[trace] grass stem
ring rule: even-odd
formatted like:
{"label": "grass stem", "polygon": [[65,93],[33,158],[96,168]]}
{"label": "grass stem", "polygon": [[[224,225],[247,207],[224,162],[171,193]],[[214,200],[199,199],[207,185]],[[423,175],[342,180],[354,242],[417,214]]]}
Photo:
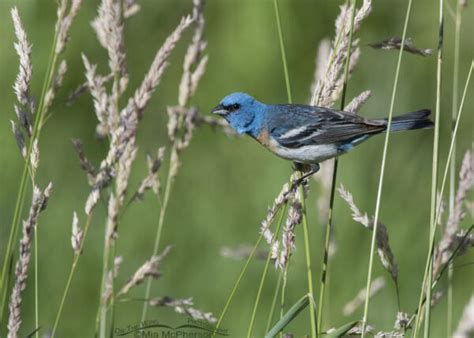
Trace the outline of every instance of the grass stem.
{"label": "grass stem", "polygon": [[[470,68],[465,85],[459,108],[457,115],[449,150],[440,190],[440,196],[444,194],[444,189],[448,174],[449,169],[453,154],[454,147],[461,116],[463,110],[465,99],[474,67],[474,60],[472,60]],[[418,314],[416,318],[414,333],[415,338],[418,334],[419,328],[421,321],[421,316],[423,304],[423,299],[428,297],[428,295],[424,296],[425,292],[428,293],[426,289],[429,284],[427,284],[430,262],[432,259],[432,255],[434,248],[434,244],[435,236],[434,238],[434,231],[431,235],[428,252],[421,292],[418,307]],[[436,209],[436,214],[430,226],[431,228],[438,220],[441,207],[441,198]]]}
{"label": "grass stem", "polygon": [[275,289],[273,298],[271,306],[266,325],[265,332],[269,332],[273,318],[275,312],[277,300],[280,293],[281,282],[282,282],[284,272],[280,271]]}
{"label": "grass stem", "polygon": [[[308,291],[313,299],[314,298],[312,276],[310,254],[310,246],[307,217],[306,212],[304,190],[303,185],[300,185],[299,194],[300,192],[303,212],[303,226],[304,232],[305,252],[307,273],[308,285]],[[283,67],[287,92],[288,103],[292,104],[292,98],[290,82],[287,61],[284,42],[279,8],[277,0],[274,0],[275,15],[276,19],[281,53]],[[317,336],[317,332],[315,320],[315,312],[314,307],[310,307],[310,312],[311,334],[313,338]],[[300,173],[300,177],[304,174]]]}
{"label": "grass stem", "polygon": [[[302,212],[303,217],[302,221],[303,225],[304,239],[306,266],[307,273],[308,289],[309,297],[314,299],[313,282],[312,278],[311,257],[308,225],[306,209],[306,203],[304,193],[304,186],[300,184],[299,191],[301,196]],[[315,307],[310,305],[310,317],[311,333],[311,337],[314,338],[318,336],[318,332],[316,320]],[[300,177],[304,174],[300,173]]]}
{"label": "grass stem", "polygon": [[[325,231],[325,242],[321,278],[321,284],[319,298],[318,313],[317,326],[321,329],[323,325],[323,312],[327,278],[329,271],[329,253],[330,239],[333,223],[333,215],[335,196],[335,190],[337,178],[338,164],[338,158],[334,158],[334,163],[332,177],[331,190],[328,214],[328,220]],[[356,9],[356,0],[351,0],[351,4],[352,8],[351,13],[351,21],[349,33],[349,40],[347,48],[347,54],[345,62],[343,85],[340,106],[340,110],[343,110],[345,106],[345,102],[349,72],[349,67],[352,49],[353,31]]]}
{"label": "grass stem", "polygon": [[257,240],[240,273],[234,285],[223,309],[219,317],[212,337],[215,337],[216,333],[220,327],[220,326],[227,311],[239,286],[242,279],[246,272],[250,262],[255,255],[258,247],[263,238],[263,234],[261,232]]}
{"label": "grass stem", "polygon": [[[458,108],[458,93],[459,71],[460,34],[462,5],[460,1],[457,1],[455,20],[454,49],[453,83],[452,92],[452,125],[451,138],[453,138],[454,130]],[[452,322],[453,300],[453,269],[451,264],[448,271],[447,309],[446,327],[447,331],[445,335],[450,336],[452,332]],[[451,161],[450,170],[449,209],[449,214],[451,214],[454,207],[455,189],[456,165],[456,143],[454,143],[453,150],[453,160]]]}
{"label": "grass stem", "polygon": [[[159,246],[166,212],[168,205],[169,200],[172,186],[174,179],[172,172],[171,163],[168,170],[166,183],[163,200],[161,205],[160,212],[157,229],[152,255],[154,256],[158,254]],[[148,301],[150,297],[151,290],[152,278],[148,278],[146,284],[146,288],[141,318],[142,323],[146,318],[148,307]],[[177,151],[175,144],[173,144],[170,154],[170,162],[173,157],[173,152]]]}
{"label": "grass stem", "polygon": [[0,323],[4,322],[3,317],[6,307],[7,291],[12,270],[8,268],[13,266],[12,262],[14,246],[13,244],[18,236],[19,226],[21,216],[23,209],[27,184],[27,178],[29,171],[31,154],[33,147],[34,140],[39,138],[44,115],[46,94],[51,85],[58,58],[56,51],[56,47],[58,40],[58,29],[55,29],[52,46],[51,47],[46,74],[43,83],[39,104],[35,116],[32,133],[28,143],[26,155],[21,178],[12,221],[10,228],[9,237],[3,263],[2,272],[0,278],[1,301],[0,314]]}
{"label": "grass stem", "polygon": [[388,147],[390,135],[390,131],[396,95],[398,86],[398,82],[403,52],[403,47],[405,44],[407,29],[412,6],[412,0],[408,1],[403,30],[401,43],[399,51],[395,75],[390,104],[389,113],[387,124],[387,130],[385,137],[382,159],[379,179],[376,202],[375,213],[373,224],[374,224],[372,234],[369,260],[366,287],[366,293],[362,325],[362,338],[366,337],[366,331],[370,299],[370,293],[373,265],[375,250],[376,239],[378,228],[378,224],[381,200],[386,159],[388,151]]}
{"label": "grass stem", "polygon": [[39,283],[38,276],[39,272],[38,255],[39,254],[38,245],[38,227],[36,226],[34,230],[35,234],[34,235],[34,271],[35,269],[34,275],[34,279],[35,301],[35,331],[36,329],[35,336],[37,338],[39,338]]}
{"label": "grass stem", "polygon": [[[256,314],[261,296],[266,277],[270,263],[271,259],[272,250],[270,249],[268,253],[264,269],[262,273],[260,281],[259,286],[253,308],[249,325],[247,333],[247,338],[252,337],[252,333],[253,327],[255,320]],[[282,211],[281,211],[279,220],[276,227],[270,248],[272,247],[275,242],[280,230],[283,219],[286,213],[287,205],[286,203]]]}
{"label": "grass stem", "polygon": [[[285,267],[284,273],[283,276],[283,283],[281,292],[280,309],[280,320],[282,319],[285,313],[286,296],[288,269],[288,263]],[[283,338],[283,334],[281,331],[280,336],[282,338]]]}
{"label": "grass stem", "polygon": [[285,48],[282,29],[280,13],[279,9],[278,0],[274,0],[273,2],[274,4],[275,14],[279,39],[281,55],[283,67],[285,81],[287,93],[288,102],[292,104],[292,96],[289,76],[286,53]]}
{"label": "grass stem", "polygon": [[[438,177],[439,145],[439,141],[441,98],[441,89],[442,55],[443,37],[444,31],[443,0],[439,0],[439,37],[437,59],[437,71],[436,94],[435,123],[434,131],[433,148],[432,171],[430,214],[429,247],[432,247],[431,243],[435,236],[436,228],[436,222],[434,222],[436,210],[437,189]],[[433,253],[432,250],[428,253],[429,260],[428,258],[427,297],[425,316],[424,337],[429,338],[431,311],[431,297],[432,291],[431,287],[433,274],[433,264],[432,257]]]}
{"label": "grass stem", "polygon": [[57,313],[52,331],[51,337],[56,337],[56,333],[62,312],[68,292],[69,292],[70,286],[80,258],[81,256],[86,237],[92,220],[92,213],[90,213],[87,218],[84,228],[83,236],[80,245],[79,249],[79,253],[74,255],[73,262],[71,268],[61,300],[59,308]]}

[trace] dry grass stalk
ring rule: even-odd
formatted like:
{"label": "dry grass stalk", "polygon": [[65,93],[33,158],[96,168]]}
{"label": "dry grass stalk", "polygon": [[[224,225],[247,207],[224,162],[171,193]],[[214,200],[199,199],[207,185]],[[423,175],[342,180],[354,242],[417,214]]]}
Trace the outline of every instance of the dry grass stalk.
{"label": "dry grass stalk", "polygon": [[[366,289],[364,286],[358,293],[354,299],[344,305],[343,312],[344,316],[350,316],[364,303],[366,295]],[[380,276],[372,281],[370,292],[370,297],[374,296],[385,286],[385,282],[384,278]]]}
{"label": "dry grass stalk", "polygon": [[81,140],[77,139],[72,139],[72,142],[76,152],[78,155],[80,163],[80,167],[87,173],[89,185],[93,186],[94,184],[97,173],[97,171],[93,164],[88,160],[83,150]]}
{"label": "dry grass stalk", "polygon": [[52,184],[50,183],[43,192],[38,187],[34,186],[31,206],[28,217],[23,223],[23,234],[20,240],[19,251],[19,256],[15,270],[15,282],[13,287],[9,305],[8,338],[18,337],[18,333],[21,323],[21,304],[22,300],[21,293],[26,287],[27,275],[31,252],[31,247],[35,229],[38,224],[38,217],[41,211],[45,209],[52,190]]}
{"label": "dry grass stalk", "polygon": [[[344,78],[343,70],[348,48],[351,22],[351,8],[347,5],[343,5],[336,21],[336,33],[332,44],[326,39],[322,40],[318,48],[314,78],[311,88],[311,96],[310,105],[327,106],[332,106],[341,94],[342,85]],[[320,182],[321,190],[317,200],[319,224],[326,225],[331,189],[334,160],[322,163],[318,175],[313,175],[314,179]],[[371,1],[365,0],[361,8],[357,11],[354,21],[353,32],[356,32],[360,26],[361,21],[368,16],[371,10]],[[358,110],[368,98],[371,93],[363,92],[345,108],[354,112]],[[351,58],[349,64],[349,73],[351,73],[357,62],[360,54],[358,44],[358,40],[353,40],[352,47]],[[328,255],[333,256],[337,249],[333,234],[330,234],[331,238],[328,250]]]}
{"label": "dry grass stalk", "polygon": [[396,331],[392,331],[388,332],[379,331],[373,336],[376,338],[401,338],[405,337],[405,334],[401,332]]}
{"label": "dry grass stalk", "polygon": [[67,12],[68,0],[61,0],[58,7],[57,15],[58,17],[55,29],[56,29],[57,39],[56,49],[55,51],[57,55],[61,54],[64,50],[67,42],[69,38],[69,30],[74,19],[78,13],[83,0],[72,0],[71,4]]}
{"label": "dry grass stalk", "polygon": [[62,60],[55,74],[52,85],[48,90],[45,96],[44,111],[48,111],[51,106],[57,92],[61,86],[66,72],[67,70],[67,64],[65,60]]}
{"label": "dry grass stalk", "polygon": [[[278,256],[278,243],[275,239],[274,235],[270,229],[270,226],[273,222],[276,215],[282,206],[286,204],[288,200],[294,196],[296,192],[296,186],[291,183],[285,183],[282,188],[280,192],[275,199],[272,205],[268,210],[265,219],[261,223],[260,230],[265,240],[271,246],[271,258],[275,260]],[[297,178],[297,174],[293,173],[290,180],[291,182]]]}
{"label": "dry grass stalk", "polygon": [[114,280],[118,275],[119,270],[123,260],[122,256],[118,256],[114,258],[114,265],[110,271],[108,271],[102,295],[101,300],[104,304],[109,300],[113,293],[113,290]]}
{"label": "dry grass stalk", "polygon": [[81,228],[79,226],[79,220],[76,212],[74,210],[73,214],[72,229],[71,244],[75,255],[79,255],[80,253],[82,240],[83,238],[83,232]]}
{"label": "dry grass stalk", "polygon": [[[377,247],[377,253],[384,268],[390,273],[393,280],[397,285],[398,271],[398,267],[391,249],[389,243],[388,231],[385,225],[379,222],[377,228],[378,230],[376,235]],[[367,228],[371,230],[373,229],[373,219],[370,219],[366,213],[362,213],[355,204],[351,193],[345,189],[345,188],[342,184],[338,190],[341,196],[349,206],[352,212],[352,218],[357,222],[363,225]]]}
{"label": "dry grass stalk", "polygon": [[14,86],[14,90],[18,100],[22,107],[28,109],[30,113],[34,113],[35,110],[33,98],[29,95],[32,75],[32,68],[31,55],[32,47],[30,43],[28,42],[26,32],[23,27],[17,8],[15,6],[11,11],[17,41],[14,45],[16,51],[19,57],[19,71]]}
{"label": "dry grass stalk", "polygon": [[300,224],[302,220],[302,213],[301,194],[295,194],[292,199],[289,206],[287,218],[285,225],[283,229],[281,238],[282,248],[275,261],[275,266],[280,269],[285,270],[289,260],[290,256],[295,248],[295,231],[296,225]]}
{"label": "dry grass stalk", "polygon": [[188,147],[192,137],[196,125],[195,121],[197,120],[198,112],[195,107],[188,108],[180,106],[167,107],[168,118],[169,117],[167,128],[168,128],[168,137],[175,145],[176,152],[180,152],[187,147]]}
{"label": "dry grass stalk", "polygon": [[19,149],[22,156],[22,157],[26,158],[27,154],[27,151],[24,136],[22,132],[19,129],[14,121],[10,120],[11,124],[12,131],[14,135]]}
{"label": "dry grass stalk", "polygon": [[123,13],[123,17],[126,19],[136,14],[141,8],[141,6],[135,2],[137,1],[135,0],[124,0],[122,1]]}
{"label": "dry grass stalk", "polygon": [[344,110],[348,112],[357,113],[365,102],[369,99],[371,95],[371,91],[370,90],[366,90],[361,93],[353,99],[350,103],[345,106]]}
{"label": "dry grass stalk", "polygon": [[204,73],[208,59],[207,55],[203,57],[203,53],[208,43],[204,39],[204,28],[205,24],[204,13],[204,0],[193,0],[193,18],[196,24],[196,26],[191,44],[189,46],[186,53],[183,65],[183,73],[179,88],[179,95],[178,104],[182,107],[186,106],[189,100],[194,94],[201,77]]}
{"label": "dry grass stalk", "polygon": [[185,314],[191,317],[195,320],[204,320],[210,323],[214,323],[218,321],[211,312],[204,312],[192,307],[194,306],[192,298],[182,299],[174,299],[170,297],[165,296],[165,297],[156,298],[149,301],[149,305],[157,307],[164,307],[162,306],[173,308],[175,312],[181,314]]}
{"label": "dry grass stalk", "polygon": [[[15,111],[19,123],[28,137],[32,137],[33,132],[32,116],[36,111],[35,99],[30,95],[30,86],[32,77],[31,46],[28,41],[26,33],[21,22],[17,8],[15,6],[11,11],[17,41],[14,45],[20,61],[19,71],[14,86],[14,90],[19,103],[19,107],[15,105]],[[69,11],[67,11],[68,3],[66,0],[62,0],[58,7],[58,18],[56,24],[56,32],[57,36],[55,48],[55,56],[59,55],[64,50],[68,37],[68,33],[73,20],[77,14],[81,4],[81,0],[72,0]],[[56,92],[60,87],[67,69],[66,62],[63,60],[57,69],[53,69],[52,73],[52,84],[47,88],[42,109],[44,113],[48,111],[54,99]],[[22,156],[26,158],[27,149],[23,133],[12,121],[12,129],[21,152]]]}
{"label": "dry grass stalk", "polygon": [[110,146],[106,157],[102,162],[93,183],[93,188],[86,202],[85,213],[89,214],[96,205],[103,188],[109,185],[115,174],[115,167],[117,163],[122,161],[125,168],[125,163],[128,165],[133,162],[129,160],[134,155],[135,137],[139,120],[143,117],[143,112],[152,94],[156,88],[167,65],[167,60],[180,38],[185,29],[189,26],[192,21],[190,17],[183,18],[178,26],[161,47],[157,53],[151,66],[142,83],[135,93],[133,97],[129,99],[127,106],[120,112],[119,121],[115,129],[110,131]]}
{"label": "dry grass stalk", "polygon": [[394,326],[395,330],[405,330],[407,327],[408,329],[408,325],[410,318],[410,317],[408,313],[398,311],[396,319]]}
{"label": "dry grass stalk", "polygon": [[[361,336],[362,334],[363,326],[361,322],[360,322],[357,324],[348,331],[347,331],[346,335],[349,336]],[[375,328],[371,325],[366,325],[365,328],[365,334],[371,335],[374,332]]]}
{"label": "dry grass stalk", "polygon": [[[326,46],[319,49],[326,54],[317,58],[320,60],[329,59],[325,71],[317,70],[322,68],[317,66],[315,81],[312,86],[313,90],[310,104],[327,107],[332,106],[340,94],[344,77],[343,70],[348,48],[351,22],[351,7],[346,4],[341,6],[340,14],[336,20],[336,31],[335,38],[332,43],[332,47],[328,59]],[[371,0],[364,0],[363,4],[357,11],[354,19],[353,32],[357,32],[360,27],[362,21],[370,14],[372,6]],[[351,56],[349,64],[349,72],[351,72],[357,62],[360,55],[360,50],[358,44],[358,40],[353,41]],[[325,65],[324,61],[317,61],[317,65]]]}
{"label": "dry grass stalk", "polygon": [[469,301],[465,307],[461,318],[459,322],[458,326],[453,334],[453,337],[460,338],[467,338],[471,337],[474,333],[474,295],[472,295]]}
{"label": "dry grass stalk", "polygon": [[120,290],[117,295],[118,297],[127,293],[134,287],[141,284],[145,281],[147,277],[157,278],[161,276],[160,266],[164,258],[168,255],[171,250],[171,246],[167,246],[160,255],[153,256],[141,266],[127,282]]}
{"label": "dry grass stalk", "polygon": [[438,290],[432,294],[431,302],[431,306],[432,308],[436,305],[438,304],[441,299],[445,294],[445,290]]}
{"label": "dry grass stalk", "polygon": [[145,192],[151,189],[156,195],[158,197],[160,197],[161,184],[159,176],[158,171],[164,159],[165,147],[160,147],[157,152],[157,155],[154,159],[151,155],[147,155],[147,159],[148,173],[146,177],[141,181],[139,187],[134,195],[133,200],[143,200]]}
{"label": "dry grass stalk", "polygon": [[[362,325],[360,322],[358,323],[348,331],[343,335],[348,337],[351,336],[361,336],[362,332]],[[372,334],[374,331],[374,327],[370,325],[366,325],[365,329],[365,333],[368,334]],[[336,328],[331,328],[325,331],[327,332],[324,332],[328,335],[335,332],[336,330]]]}
{"label": "dry grass stalk", "polygon": [[95,31],[98,39],[101,44],[108,52],[109,68],[114,75],[127,76],[126,61],[126,57],[124,48],[123,27],[123,20],[121,0],[103,0],[100,5],[98,11],[98,16],[93,20],[91,24]]}
{"label": "dry grass stalk", "polygon": [[38,138],[34,139],[30,156],[30,161],[32,173],[34,175],[39,166],[39,162],[40,156],[38,144]]}
{"label": "dry grass stalk", "polygon": [[207,43],[204,39],[204,30],[205,22],[203,10],[204,10],[204,0],[193,0],[193,13],[192,18],[196,24],[193,36],[192,41],[188,47],[183,64],[183,72],[179,87],[178,102],[178,106],[172,107],[168,107],[167,111],[169,116],[168,125],[168,135],[173,144],[170,156],[170,173],[169,177],[172,181],[176,176],[180,165],[179,154],[182,150],[188,146],[192,137],[198,118],[198,112],[196,108],[188,108],[189,100],[194,94],[207,65],[208,57],[203,55]]}
{"label": "dry grass stalk", "polygon": [[92,211],[97,204],[98,201],[100,197],[100,192],[99,188],[94,188],[89,195],[87,199],[85,204],[84,211],[86,215],[90,215],[92,212]]}
{"label": "dry grass stalk", "polygon": [[439,191],[438,191],[436,200],[439,201],[439,209],[437,221],[437,224],[441,226],[444,213],[446,208],[446,204],[441,195]]}
{"label": "dry grass stalk", "polygon": [[[474,186],[474,159],[473,155],[474,151],[474,143],[472,148],[465,153],[460,170],[459,177],[458,190],[457,190],[452,211],[450,212],[443,236],[436,249],[436,254],[434,259],[433,276],[437,276],[444,264],[446,264],[463,237],[462,233],[459,233],[459,225],[464,217],[464,202],[468,193]],[[464,245],[469,245],[469,238]]]}
{"label": "dry grass stalk", "polygon": [[[159,83],[164,70],[167,66],[167,60],[185,30],[193,21],[192,17],[186,16],[181,21],[173,33],[169,36],[156,55],[151,66],[142,83],[135,93],[133,98],[130,99],[125,111],[131,110],[140,118],[146,105],[151,97],[152,94]],[[122,115],[127,115],[127,112],[122,112]]]}
{"label": "dry grass stalk", "polygon": [[[317,175],[313,175],[314,180],[319,183],[321,189],[317,198],[316,203],[318,210],[318,219],[320,224],[324,226],[326,225],[328,214],[331,189],[332,177],[334,165],[334,160],[326,161],[320,164],[320,169]],[[357,113],[364,103],[370,98],[371,92],[370,90],[366,90],[354,98],[344,109],[345,111]],[[329,247],[329,257],[332,257],[335,253],[337,249],[336,241],[332,232]],[[316,80],[325,69],[327,60],[322,60],[317,62],[316,74]],[[321,55],[326,55],[324,50],[320,45],[320,49],[318,52],[318,60]],[[333,227],[330,231],[334,231]]]}
{"label": "dry grass stalk", "polygon": [[317,90],[317,86],[320,81],[322,81],[328,68],[328,64],[331,52],[331,41],[328,39],[323,39],[319,44],[315,60],[315,69],[313,81],[310,88],[311,97],[316,90]]}
{"label": "dry grass stalk", "polygon": [[109,135],[110,131],[114,129],[115,123],[111,124],[111,120],[115,122],[113,118],[109,117],[108,102],[108,96],[105,89],[104,84],[104,77],[100,76],[96,74],[97,65],[91,65],[89,61],[86,56],[82,54],[83,61],[86,71],[87,86],[93,98],[94,106],[94,110],[98,119],[99,123],[96,129],[96,133],[99,138],[103,138]]}
{"label": "dry grass stalk", "polygon": [[[241,244],[235,247],[222,247],[220,251],[220,255],[224,257],[236,260],[240,260],[247,259],[251,254],[253,250],[253,246],[246,244]],[[260,249],[255,251],[255,258],[259,260],[264,260],[267,258],[268,252]]]}
{"label": "dry grass stalk", "polygon": [[[377,43],[368,44],[373,48],[378,49],[391,50],[395,50],[399,51],[402,46],[402,39],[399,37],[394,37],[387,39]],[[416,47],[413,42],[412,38],[408,37],[404,40],[403,50],[410,53],[422,56],[431,56],[433,51],[432,49],[421,49]]]}
{"label": "dry grass stalk", "polygon": [[19,108],[19,107],[15,105],[14,107],[15,113],[17,117],[18,122],[28,137],[31,137],[32,135],[33,130],[32,119],[30,115],[31,114],[27,112],[27,108]]}
{"label": "dry grass stalk", "polygon": [[[79,85],[71,92],[69,94],[67,98],[66,105],[72,105],[72,104],[77,98],[89,90],[89,84],[87,80],[86,81]],[[103,83],[109,82],[113,78],[113,74],[107,74],[109,75],[102,76],[98,75],[99,78],[100,76],[100,82]]]}
{"label": "dry grass stalk", "polygon": [[31,78],[32,80],[31,44],[27,41],[27,36],[21,21],[18,10],[15,6],[11,11],[11,14],[15,30],[17,40],[14,44],[15,49],[19,58],[19,71],[13,87],[18,101],[19,106],[15,105],[14,108],[17,118],[19,124],[23,130],[23,132],[14,121],[11,121],[11,127],[21,154],[25,159],[27,155],[27,148],[24,133],[27,137],[31,137],[33,130],[31,115],[35,113],[35,103],[33,98],[30,94]]}

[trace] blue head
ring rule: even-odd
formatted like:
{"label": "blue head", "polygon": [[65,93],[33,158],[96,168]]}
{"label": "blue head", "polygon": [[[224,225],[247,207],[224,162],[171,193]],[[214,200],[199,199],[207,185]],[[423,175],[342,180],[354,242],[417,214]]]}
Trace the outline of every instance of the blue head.
{"label": "blue head", "polygon": [[226,119],[232,128],[239,134],[248,133],[252,133],[257,134],[262,126],[262,119],[264,118],[265,110],[265,105],[255,99],[249,95],[244,93],[237,92],[228,95],[221,100],[218,106],[213,109],[212,113],[219,115]]}

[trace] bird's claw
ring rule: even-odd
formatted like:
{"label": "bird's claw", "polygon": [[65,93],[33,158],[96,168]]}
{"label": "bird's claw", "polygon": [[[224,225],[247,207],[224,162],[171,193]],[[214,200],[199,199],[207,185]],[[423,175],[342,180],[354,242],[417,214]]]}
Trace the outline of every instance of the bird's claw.
{"label": "bird's claw", "polygon": [[[320,168],[320,165],[316,163],[317,164],[311,164],[310,166],[310,170],[305,173],[300,177],[294,180],[292,184],[293,188],[298,186],[306,181],[311,176],[318,172]],[[305,164],[294,162],[294,170],[295,170],[304,171],[302,170],[305,165]]]}

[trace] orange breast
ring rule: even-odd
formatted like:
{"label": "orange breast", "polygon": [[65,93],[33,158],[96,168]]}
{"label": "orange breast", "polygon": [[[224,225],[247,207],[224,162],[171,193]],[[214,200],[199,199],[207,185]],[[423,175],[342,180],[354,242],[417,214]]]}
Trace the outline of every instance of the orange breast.
{"label": "orange breast", "polygon": [[264,130],[262,130],[258,136],[257,139],[261,144],[268,147],[269,145],[269,136],[268,131]]}
{"label": "orange breast", "polygon": [[256,139],[257,139],[258,142],[268,149],[274,153],[276,153],[276,146],[275,142],[271,139],[267,130],[262,130]]}

